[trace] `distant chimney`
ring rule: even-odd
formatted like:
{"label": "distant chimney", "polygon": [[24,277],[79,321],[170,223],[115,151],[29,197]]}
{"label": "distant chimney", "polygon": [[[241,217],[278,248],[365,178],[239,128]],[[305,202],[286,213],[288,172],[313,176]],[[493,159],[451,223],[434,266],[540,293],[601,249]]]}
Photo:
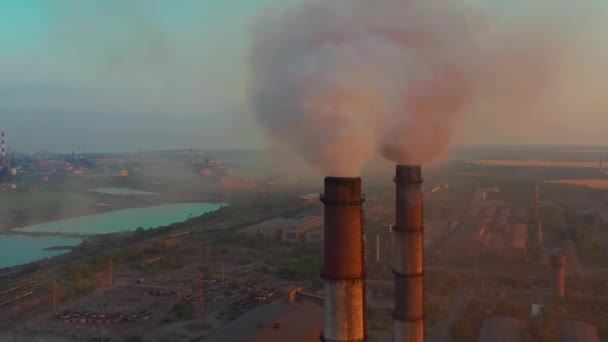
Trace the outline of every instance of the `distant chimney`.
{"label": "distant chimney", "polygon": [[276,321],[275,323],[274,321],[274,329],[276,330],[280,329],[280,322]]}
{"label": "distant chimney", "polygon": [[321,197],[324,204],[324,255],[322,276],[324,280],[324,318],[323,341],[365,341],[364,290],[364,260],[362,221],[362,204],[364,200],[361,193],[361,181],[360,177],[354,178],[325,177],[325,192]]}
{"label": "distant chimney", "polygon": [[535,214],[535,219],[537,222],[540,220],[539,205],[539,188],[537,183],[535,186],[535,208],[534,206]]}
{"label": "distant chimney", "polygon": [[420,342],[424,341],[424,306],[423,235],[423,201],[421,187],[423,180],[420,166],[397,165],[395,178],[396,188],[396,220],[393,228],[395,239],[395,262],[393,272],[395,276],[394,341]]}
{"label": "distant chimney", "polygon": [[380,250],[380,235],[378,234],[376,234],[376,263],[380,263],[380,255],[381,257]]}
{"label": "distant chimney", "polygon": [[6,149],[5,137],[5,133],[3,132],[1,132],[1,148],[2,166],[5,167],[7,162]]}
{"label": "distant chimney", "polygon": [[552,285],[555,295],[560,298],[565,296],[565,276],[566,256],[561,254],[555,254],[551,256],[552,276]]}

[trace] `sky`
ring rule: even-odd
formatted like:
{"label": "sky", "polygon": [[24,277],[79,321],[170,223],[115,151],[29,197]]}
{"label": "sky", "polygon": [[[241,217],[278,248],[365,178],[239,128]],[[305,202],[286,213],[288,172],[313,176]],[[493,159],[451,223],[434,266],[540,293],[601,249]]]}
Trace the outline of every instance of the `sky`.
{"label": "sky", "polygon": [[[266,141],[256,124],[247,99],[251,30],[257,17],[271,9],[288,6],[295,0],[0,0],[0,130],[6,132],[11,147],[26,152],[46,150],[58,151],[103,152],[187,148],[257,148],[266,146]],[[504,2],[495,0],[469,0],[502,15],[495,17],[512,23],[548,15],[564,26],[578,28],[566,31],[573,34],[565,41],[579,53],[568,55],[567,63],[578,65],[567,69],[559,80],[576,86],[563,88],[569,100],[554,106],[551,98],[542,99],[548,103],[533,113],[518,113],[515,121],[505,108],[498,109],[480,104],[461,123],[455,138],[456,143],[485,144],[608,144],[604,128],[608,126],[608,107],[604,101],[606,73],[608,25],[601,23],[605,7],[595,0],[576,2],[538,0],[534,8],[522,0],[510,2],[505,8]],[[505,112],[498,116],[486,114],[494,111]]]}

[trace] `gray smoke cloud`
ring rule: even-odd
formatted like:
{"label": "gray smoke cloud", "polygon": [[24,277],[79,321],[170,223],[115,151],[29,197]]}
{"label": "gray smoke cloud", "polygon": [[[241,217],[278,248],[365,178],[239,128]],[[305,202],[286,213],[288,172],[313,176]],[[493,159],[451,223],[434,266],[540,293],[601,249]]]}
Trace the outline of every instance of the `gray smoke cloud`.
{"label": "gray smoke cloud", "polygon": [[430,162],[440,157],[450,144],[454,129],[462,116],[482,99],[491,99],[493,106],[508,102],[513,108],[530,107],[554,75],[558,63],[547,62],[546,54],[553,52],[554,43],[543,34],[533,34],[534,28],[523,25],[516,30],[509,26],[494,23],[482,13],[459,2],[443,1],[334,1],[309,3],[284,12],[268,13],[260,19],[255,31],[251,59],[252,80],[250,97],[258,122],[275,142],[289,147],[326,174],[345,176],[357,175],[376,150],[388,160],[405,164]]}

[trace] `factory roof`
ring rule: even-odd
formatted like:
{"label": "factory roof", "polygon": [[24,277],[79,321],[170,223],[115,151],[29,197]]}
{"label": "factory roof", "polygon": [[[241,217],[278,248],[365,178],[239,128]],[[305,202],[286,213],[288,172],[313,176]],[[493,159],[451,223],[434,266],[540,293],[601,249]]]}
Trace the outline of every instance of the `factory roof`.
{"label": "factory roof", "polygon": [[322,223],[322,219],[323,217],[319,215],[320,216],[308,216],[297,218],[294,219],[289,221],[289,223],[288,223],[290,227],[296,227],[314,225],[318,225]]}
{"label": "factory roof", "polygon": [[258,329],[258,333],[251,337],[248,341],[290,341],[315,342],[319,341],[319,335],[323,327],[323,318],[322,307],[316,304],[306,301],[293,304],[293,308],[280,317],[278,321],[280,325],[278,329],[275,329],[271,322],[264,322],[264,328]]}
{"label": "factory roof", "polygon": [[528,216],[528,212],[527,208],[518,208],[513,212],[513,216],[517,218],[527,218]]}
{"label": "factory roof", "polygon": [[559,328],[559,342],[576,342],[580,341],[591,342],[598,342],[600,341],[598,333],[596,327],[590,324],[584,322],[576,321],[565,321],[560,323]]}
{"label": "factory roof", "polygon": [[475,219],[471,219],[461,220],[463,221],[454,238],[454,240],[478,240],[484,235],[485,231],[488,226],[492,221],[491,219],[483,218],[477,218]]}
{"label": "factory roof", "polygon": [[269,233],[280,231],[284,229],[294,228],[307,230],[322,226],[322,216],[307,216],[303,217],[299,217],[290,219],[281,217],[262,222],[245,228],[241,231],[248,233],[254,233],[259,232],[268,234]]}
{"label": "factory roof", "polygon": [[522,249],[526,248],[527,237],[528,233],[528,224],[515,224],[511,225],[509,234],[512,238],[511,242],[511,246],[515,248]]}
{"label": "factory roof", "polygon": [[498,212],[498,208],[493,206],[488,206],[490,207],[485,207],[480,215],[481,216],[488,217],[492,217],[496,216]]}
{"label": "factory roof", "polygon": [[298,198],[300,198],[306,200],[319,200],[320,198],[320,194],[318,193],[311,193],[309,194],[303,195]]}
{"label": "factory roof", "polygon": [[254,233],[258,231],[276,231],[280,230],[284,228],[288,225],[289,220],[282,217],[277,217],[279,218],[274,218],[270,220],[266,221],[244,228],[242,231],[247,232]]}
{"label": "factory roof", "polygon": [[479,342],[517,342],[521,341],[520,334],[525,325],[525,322],[509,317],[493,317],[484,319],[482,327],[477,340]]}
{"label": "factory roof", "polygon": [[[216,331],[204,340],[205,342],[226,341],[301,341],[305,342],[310,341],[319,341],[319,334],[322,329],[323,320],[322,307],[310,302],[288,303],[275,302],[266,305],[260,306],[250,311]],[[279,323],[278,328],[275,328],[275,322]]]}

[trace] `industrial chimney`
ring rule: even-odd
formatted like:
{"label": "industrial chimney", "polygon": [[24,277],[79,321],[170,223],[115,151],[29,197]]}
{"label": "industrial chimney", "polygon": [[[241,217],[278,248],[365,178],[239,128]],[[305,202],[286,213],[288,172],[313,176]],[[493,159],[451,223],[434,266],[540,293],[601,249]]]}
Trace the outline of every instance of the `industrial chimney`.
{"label": "industrial chimney", "polygon": [[364,306],[364,259],[362,221],[362,204],[364,200],[361,193],[361,181],[360,177],[352,178],[325,177],[325,192],[321,197],[325,207],[324,222],[324,259],[322,275],[324,282],[324,329],[322,339],[326,341],[366,341]]}
{"label": "industrial chimney", "polygon": [[376,253],[376,263],[379,264],[380,262],[380,258],[381,254],[380,249],[380,235],[378,234],[376,234],[376,249],[375,247]]}
{"label": "industrial chimney", "polygon": [[562,254],[555,254],[551,256],[552,276],[552,285],[554,292],[557,297],[564,297],[565,293],[565,276],[566,256]]}
{"label": "industrial chimney", "polygon": [[4,167],[6,167],[7,158],[6,153],[5,132],[1,132],[1,150],[2,164],[0,164]]}
{"label": "industrial chimney", "polygon": [[395,243],[395,262],[393,272],[395,276],[395,299],[394,316],[395,320],[394,335],[394,341],[420,342],[424,341],[424,283],[423,260],[423,200],[421,186],[423,179],[421,173],[421,166],[397,165],[395,178],[396,188],[396,220],[393,228]]}

